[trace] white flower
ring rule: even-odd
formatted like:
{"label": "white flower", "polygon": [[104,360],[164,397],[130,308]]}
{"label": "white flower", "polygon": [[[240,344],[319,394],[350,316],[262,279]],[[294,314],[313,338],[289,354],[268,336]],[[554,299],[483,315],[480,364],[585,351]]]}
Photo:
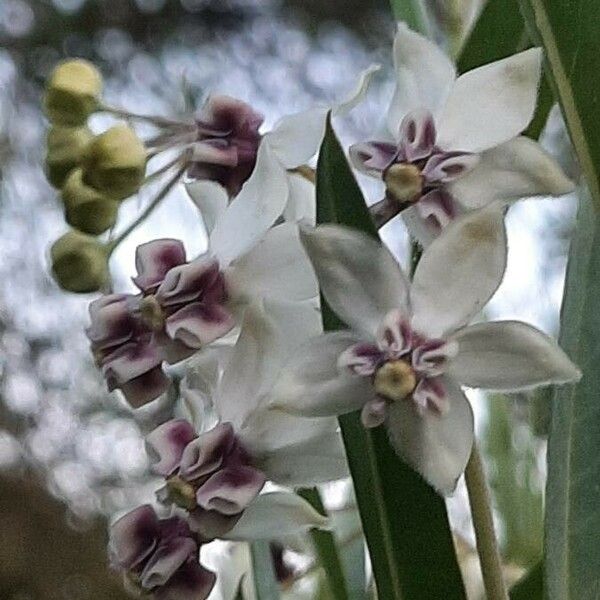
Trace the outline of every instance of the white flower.
{"label": "white flower", "polygon": [[[314,484],[347,476],[347,467],[341,439],[334,419],[310,419],[272,412],[268,408],[271,388],[284,362],[296,346],[320,330],[319,314],[313,306],[256,303],[247,308],[239,338],[224,367],[209,359],[201,362],[187,377],[187,400],[195,404],[190,411],[199,416],[199,423],[194,424],[182,419],[167,422],[150,433],[146,439],[150,456],[154,459],[154,471],[166,478],[166,487],[158,494],[162,500],[188,510],[190,525],[206,539],[217,537],[232,539],[268,538],[324,524],[325,520],[302,499],[289,492],[260,493],[266,481],[290,487]],[[206,420],[206,405],[211,405],[216,415],[216,426]],[[196,401],[190,394],[191,389],[197,393]]]}
{"label": "white flower", "polygon": [[388,218],[408,206],[404,215],[413,233],[426,244],[448,223],[463,212],[479,208],[496,200],[509,201],[531,196],[559,195],[572,191],[575,187],[550,156],[535,142],[519,135],[528,125],[534,113],[541,70],[542,50],[534,48],[473,70],[457,78],[454,64],[437,46],[400,23],[394,42],[394,65],[396,77],[396,89],[387,114],[387,132],[382,140],[357,144],[350,148],[351,159],[358,170],[384,179],[387,188],[386,199],[380,206]]}
{"label": "white flower", "polygon": [[362,410],[362,423],[369,428],[384,423],[399,455],[440,492],[451,493],[467,462],[473,441],[473,416],[460,385],[507,391],[520,390],[538,385],[578,380],[579,372],[553,340],[531,326],[514,320],[466,325],[483,308],[499,286],[505,270],[507,251],[502,209],[494,204],[454,221],[426,250],[410,284],[387,249],[376,241],[357,232],[333,225],[303,230],[302,241],[313,264],[328,304],[351,329],[326,334],[309,341],[286,366],[272,393],[272,408],[304,416],[327,416]]}
{"label": "white flower", "polygon": [[[288,172],[306,164],[317,152],[324,134],[327,113],[332,110],[333,114],[345,114],[362,100],[374,73],[380,68],[373,64],[361,74],[355,89],[344,101],[332,107],[316,107],[282,118],[273,129],[260,137],[258,148],[254,153],[256,161],[253,171],[231,203],[228,221],[232,221],[238,225],[238,231],[242,238],[248,235],[255,235],[255,231],[266,231],[282,213],[287,218],[295,220],[314,218],[314,200],[311,189],[305,189],[297,182],[298,176]],[[211,177],[186,184],[187,191],[202,213],[207,228],[216,238],[222,238],[225,233],[216,222],[229,203],[232,193],[220,182]],[[248,106],[238,102],[240,112],[248,113]],[[224,152],[212,145],[211,154]]]}

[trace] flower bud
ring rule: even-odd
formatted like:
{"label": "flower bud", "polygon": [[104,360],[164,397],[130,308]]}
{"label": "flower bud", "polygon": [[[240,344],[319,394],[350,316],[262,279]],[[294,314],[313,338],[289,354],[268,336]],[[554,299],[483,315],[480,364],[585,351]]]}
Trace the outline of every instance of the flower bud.
{"label": "flower bud", "polygon": [[91,131],[86,127],[68,127],[54,126],[47,132],[46,174],[49,181],[54,187],[58,188],[62,187],[70,172],[79,165],[84,149],[93,137]]}
{"label": "flower bud", "polygon": [[60,237],[53,245],[50,250],[53,276],[60,287],[65,290],[78,293],[88,293],[100,290],[109,279],[107,248],[92,237],[73,230]]}
{"label": "flower bud", "polygon": [[71,172],[66,181],[61,194],[65,209],[65,216],[68,224],[82,232],[94,235],[99,235],[114,225],[116,221],[119,205],[119,201],[109,197],[84,183],[82,178],[83,174],[82,169],[78,168]]}
{"label": "flower bud", "polygon": [[383,178],[386,186],[386,190],[393,200],[401,203],[410,202],[417,200],[422,191],[423,185],[423,177],[419,168],[411,164],[401,164],[397,163],[391,165],[385,172]]}
{"label": "flower bud", "polygon": [[94,65],[84,60],[74,59],[60,63],[54,70],[47,84],[44,101],[45,111],[49,119],[54,123],[67,126],[79,126],[85,124],[90,114],[98,108],[102,87],[102,79],[101,75]]}
{"label": "flower bud", "polygon": [[144,178],[146,162],[146,151],[144,145],[133,130],[125,125],[117,125],[94,138],[87,147],[83,159],[84,178],[87,184],[92,186],[108,195],[117,199],[123,199],[135,193],[141,185]]}

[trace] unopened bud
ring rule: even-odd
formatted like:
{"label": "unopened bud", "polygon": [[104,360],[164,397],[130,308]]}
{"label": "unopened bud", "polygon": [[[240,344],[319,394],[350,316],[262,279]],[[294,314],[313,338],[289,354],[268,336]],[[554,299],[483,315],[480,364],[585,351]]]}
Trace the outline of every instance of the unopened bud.
{"label": "unopened bud", "polygon": [[397,163],[390,166],[385,172],[383,178],[386,186],[386,190],[393,200],[402,203],[415,201],[420,196],[423,186],[423,177],[419,168],[411,164]]}
{"label": "unopened bud", "polygon": [[405,398],[413,392],[417,384],[415,372],[409,364],[402,360],[393,360],[386,363],[376,371],[374,382],[374,389],[377,394],[392,401],[399,401]]}
{"label": "unopened bud", "polygon": [[135,193],[140,187],[144,178],[146,163],[146,151],[142,142],[131,128],[126,125],[117,125],[97,136],[88,144],[83,160],[84,178],[87,183],[108,195],[118,199],[123,199]]}
{"label": "unopened bud", "polygon": [[44,102],[45,110],[48,117],[53,123],[69,126],[79,126],[84,124],[90,115],[98,108],[102,87],[102,77],[96,67],[87,61],[79,59],[64,61],[54,69],[47,84]]}
{"label": "unopened bud", "polygon": [[60,287],[65,290],[78,293],[86,293],[98,291],[105,285],[109,277],[107,252],[105,246],[92,237],[76,231],[70,231],[57,240],[51,247],[50,254],[52,265],[52,271],[54,278]]}
{"label": "unopened bud", "polygon": [[81,168],[77,168],[71,172],[65,183],[61,194],[65,209],[65,215],[67,223],[82,232],[94,235],[98,235],[106,231],[115,224],[119,206],[119,201],[109,197],[92,187],[86,185],[83,181]]}
{"label": "unopened bud", "polygon": [[46,174],[49,181],[54,187],[58,188],[62,187],[70,172],[79,165],[85,148],[93,136],[90,130],[86,127],[68,127],[54,126],[49,129],[47,136]]}

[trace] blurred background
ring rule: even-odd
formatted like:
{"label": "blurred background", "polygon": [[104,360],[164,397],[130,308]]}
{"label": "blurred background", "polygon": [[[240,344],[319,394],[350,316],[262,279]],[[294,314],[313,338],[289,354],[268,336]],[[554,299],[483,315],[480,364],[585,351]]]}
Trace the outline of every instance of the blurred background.
{"label": "blurred background", "polygon": [[[101,600],[127,597],[106,567],[106,520],[119,511],[151,499],[155,486],[148,472],[142,436],[169,406],[159,404],[133,413],[118,396],[108,394],[91,361],[84,333],[90,296],[70,295],[58,289],[47,273],[47,246],[66,230],[59,199],[45,179],[42,169],[46,123],[40,109],[41,89],[56,61],[67,56],[86,57],[97,64],[105,75],[107,103],[140,112],[172,116],[183,109],[185,96],[200,104],[209,91],[223,92],[243,99],[265,114],[267,127],[281,115],[340,98],[351,89],[359,71],[375,61],[385,65],[365,103],[337,126],[344,143],[371,138],[389,99],[393,22],[385,0],[0,0],[0,354],[0,597],[4,600]],[[534,398],[473,397],[486,453],[504,553],[515,574],[536,561],[540,553],[547,401],[543,393]],[[522,202],[509,213],[510,255],[509,273],[489,312],[490,317],[520,317],[556,334],[574,198]],[[136,245],[159,236],[183,238],[190,255],[202,250],[205,240],[197,211],[180,188],[115,252],[112,267],[116,290],[126,289],[133,270],[133,254]],[[440,42],[463,38],[480,7],[480,0],[429,0],[428,8]],[[461,487],[449,505],[466,571],[477,598],[477,576],[465,493]],[[558,114],[553,114],[543,140],[575,176]],[[401,224],[387,226],[384,235],[402,260],[408,243]],[[134,219],[145,199],[128,199],[120,213],[120,226]],[[377,186],[361,178],[371,202],[379,199]],[[95,116],[95,126],[105,128],[108,118]],[[289,590],[299,576],[286,572]]]}

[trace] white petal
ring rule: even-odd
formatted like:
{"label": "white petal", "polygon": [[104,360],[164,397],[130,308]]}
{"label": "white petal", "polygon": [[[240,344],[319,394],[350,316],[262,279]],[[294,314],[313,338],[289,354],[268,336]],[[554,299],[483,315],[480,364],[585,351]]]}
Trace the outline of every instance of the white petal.
{"label": "white petal", "polygon": [[438,146],[445,150],[456,150],[474,152],[482,151],[512,139],[523,131],[530,122],[536,106],[538,85],[541,73],[542,51],[538,48],[533,48],[510,57],[472,70],[457,79],[438,120]]}
{"label": "white petal", "polygon": [[[258,467],[267,474],[268,479],[276,483],[290,487],[307,486],[340,479],[348,476],[348,468],[342,440],[337,428],[329,427],[317,437],[314,436],[295,444],[291,444],[274,451],[266,453],[258,459]],[[296,423],[301,419],[295,418]],[[307,421],[315,419],[303,419]]]}
{"label": "white petal", "polygon": [[481,311],[500,285],[506,267],[507,247],[505,228],[502,209],[497,203],[466,215],[452,222],[426,250],[416,270],[411,291],[411,300],[413,308],[413,326],[415,330],[430,337],[440,337],[446,332],[465,324]]}
{"label": "white petal", "polygon": [[376,64],[372,64],[360,74],[354,90],[341,102],[336,105],[332,108],[332,115],[334,116],[338,115],[342,116],[350,111],[363,101],[366,94],[371,83],[373,76],[381,69],[381,65]]}
{"label": "white petal", "polygon": [[222,214],[216,223],[210,237],[210,247],[215,256],[219,258],[221,266],[225,266],[251,248],[266,232],[282,213],[286,205],[288,197],[288,178],[285,170],[269,146],[263,142],[259,147],[255,169],[241,191]]}
{"label": "white petal", "polygon": [[289,193],[288,202],[284,211],[283,216],[286,221],[297,223],[298,222],[304,222],[314,226],[316,222],[316,189],[314,184],[301,175],[295,174],[288,174]]}
{"label": "white petal", "polygon": [[528,138],[521,136],[482,153],[478,165],[464,176],[449,184],[448,189],[461,204],[469,209],[478,208],[495,200],[515,200],[523,197],[552,195],[556,196],[571,192],[576,187],[550,155],[545,152],[539,144]]}
{"label": "white petal", "polygon": [[313,528],[325,528],[328,524],[328,519],[317,512],[304,500],[295,494],[287,492],[272,492],[259,495],[245,511],[240,520],[229,533],[224,536],[225,539],[240,540],[278,539],[290,535],[301,533]]}
{"label": "white petal", "polygon": [[225,275],[228,292],[231,298],[247,300],[253,297],[264,297],[288,300],[305,300],[315,297],[318,292],[317,281],[309,261],[300,242],[297,225],[284,223],[269,230],[262,240],[249,251],[231,264]]}
{"label": "white petal", "polygon": [[459,344],[459,354],[450,362],[450,371],[456,380],[466,386],[506,391],[517,391],[540,385],[570,382],[579,380],[581,373],[554,341],[550,337],[526,323],[515,321],[501,321],[473,325],[458,331],[453,337]]}
{"label": "white petal", "polygon": [[216,223],[227,208],[229,199],[226,189],[216,182],[208,180],[197,180],[185,184],[186,190],[190,197],[201,213],[207,234],[211,233]]}
{"label": "white petal", "polygon": [[294,168],[304,164],[312,158],[317,152],[324,136],[326,119],[328,111],[328,107],[317,107],[284,117],[277,122],[272,131],[265,135],[262,145],[266,143],[285,168]]}
{"label": "white petal", "polygon": [[390,252],[379,242],[358,231],[339,226],[324,225],[316,228],[301,228],[300,237],[316,272],[323,293],[329,305],[344,322],[352,328],[369,336],[374,336],[380,323],[387,313],[396,308],[406,312],[408,308],[408,284],[404,275]]}
{"label": "white petal", "polygon": [[362,340],[348,330],[326,334],[309,341],[296,352],[286,366],[282,369],[273,389],[270,394],[270,406],[275,410],[280,410],[290,414],[306,416],[333,416],[353,411],[361,407],[375,395],[369,378],[356,376],[349,373],[340,373],[338,366],[338,359],[345,350]]}
{"label": "white petal", "polygon": [[393,402],[390,406],[386,423],[390,438],[400,457],[424,477],[426,481],[441,493],[448,494],[454,491],[458,479],[466,467],[472,447],[474,426],[472,410],[468,401],[458,386],[448,378],[445,378],[447,410],[441,414],[430,410],[421,413],[414,402],[408,401]]}
{"label": "white petal", "polygon": [[455,79],[455,69],[453,63],[438,46],[424,37],[412,31],[403,23],[399,23],[394,42],[393,54],[396,77],[396,89],[390,106],[388,110],[388,127],[392,135],[396,138],[402,118],[411,111],[420,108],[429,109],[435,115],[444,103]]}

